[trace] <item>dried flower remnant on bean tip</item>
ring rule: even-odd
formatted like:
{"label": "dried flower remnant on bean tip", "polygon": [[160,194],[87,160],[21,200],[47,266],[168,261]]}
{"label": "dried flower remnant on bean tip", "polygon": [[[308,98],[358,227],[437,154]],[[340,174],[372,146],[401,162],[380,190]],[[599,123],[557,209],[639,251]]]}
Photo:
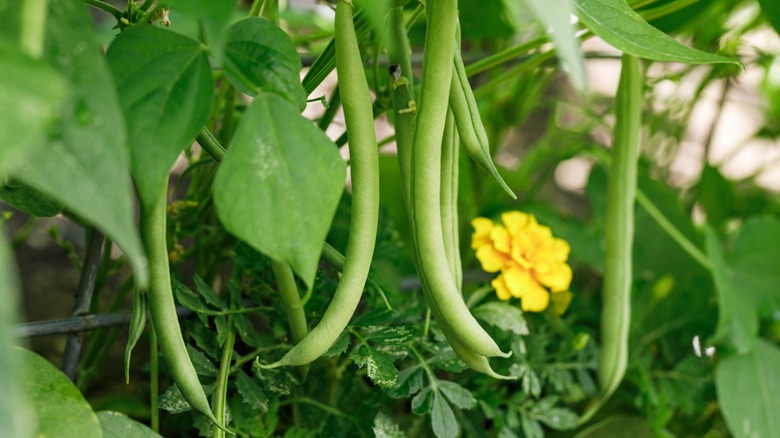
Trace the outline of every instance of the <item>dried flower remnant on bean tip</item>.
{"label": "dried flower remnant on bean tip", "polygon": [[564,313],[571,299],[569,288],[572,278],[572,269],[566,262],[570,252],[569,244],[564,240],[554,237],[550,228],[539,224],[533,215],[515,211],[502,213],[500,225],[482,216],[471,221],[474,231],[471,245],[485,272],[501,272],[491,283],[499,299],[509,301],[512,297],[521,299],[521,307],[523,311],[538,312],[544,311],[551,303],[553,314],[560,315]]}

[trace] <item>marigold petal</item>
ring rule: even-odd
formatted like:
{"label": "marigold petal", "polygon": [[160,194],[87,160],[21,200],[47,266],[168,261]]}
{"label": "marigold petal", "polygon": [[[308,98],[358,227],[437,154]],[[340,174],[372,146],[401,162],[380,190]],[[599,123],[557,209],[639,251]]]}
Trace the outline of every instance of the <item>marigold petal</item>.
{"label": "marigold petal", "polygon": [[483,217],[477,217],[470,222],[475,231],[472,235],[472,241],[471,245],[472,249],[476,249],[485,244],[490,243],[490,234],[494,224],[491,220]]}
{"label": "marigold petal", "polygon": [[522,238],[515,238],[512,243],[511,252],[511,258],[522,267],[525,269],[530,269],[533,265],[531,261],[526,256],[526,249],[528,246]]}
{"label": "marigold petal", "polygon": [[539,289],[535,289],[527,292],[521,299],[521,308],[523,311],[538,312],[544,311],[548,306],[550,299],[550,295],[547,291],[540,287]]}
{"label": "marigold petal", "polygon": [[569,289],[572,279],[572,271],[570,266],[565,263],[554,263],[556,264],[546,265],[546,270],[542,272],[539,271],[534,268],[534,276],[540,283],[549,288],[553,292],[560,292]]}
{"label": "marigold petal", "polygon": [[476,251],[476,257],[480,262],[484,271],[489,272],[498,272],[510,260],[507,256],[497,251],[490,245],[486,244],[479,247]]}
{"label": "marigold petal", "polygon": [[495,290],[498,298],[505,301],[510,299],[512,295],[511,294],[504,280],[503,275],[499,275],[498,277],[491,281],[491,285]]}
{"label": "marigold petal", "polygon": [[505,254],[509,254],[511,250],[511,243],[510,235],[504,227],[500,225],[495,225],[492,229],[490,233],[490,239],[492,240],[494,248],[499,251]]}
{"label": "marigold petal", "polygon": [[551,258],[555,261],[564,262],[567,260],[570,253],[570,246],[564,239],[554,238],[551,247],[550,252]]}
{"label": "marigold petal", "polygon": [[501,214],[501,219],[503,223],[511,235],[513,236],[521,232],[524,227],[529,223],[532,216],[518,211],[512,211]]}
{"label": "marigold petal", "polygon": [[542,287],[533,277],[530,272],[519,267],[510,267],[503,274],[507,286],[514,297],[522,298],[527,294],[537,290],[545,291]]}

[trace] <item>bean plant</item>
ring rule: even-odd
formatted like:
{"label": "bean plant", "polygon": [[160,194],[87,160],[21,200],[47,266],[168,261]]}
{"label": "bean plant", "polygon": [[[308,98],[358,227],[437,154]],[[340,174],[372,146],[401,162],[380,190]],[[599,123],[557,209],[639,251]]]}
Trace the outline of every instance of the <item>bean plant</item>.
{"label": "bean plant", "polygon": [[[672,166],[706,93],[720,84],[723,93],[710,130],[716,132],[730,89],[750,72],[761,72],[765,122],[753,138],[777,139],[780,8],[771,0],[525,0],[340,0],[317,3],[317,12],[275,0],[162,1],[26,0],[0,3],[0,191],[8,236],[0,232],[0,421],[6,436],[425,437],[779,436],[780,380],[778,254],[780,198],[760,185],[758,175],[734,180],[710,156],[714,133],[705,139],[702,168],[692,183],[676,183]],[[80,277],[75,313],[119,313],[130,323],[68,336],[61,369],[26,347],[19,303],[30,279],[18,276],[12,258],[41,219],[50,217],[84,230],[82,239],[49,231]],[[606,95],[588,87],[599,79],[585,67],[601,62],[614,66],[620,77]],[[590,173],[580,189],[564,190],[555,180],[574,162],[587,163]],[[770,35],[774,45],[748,50],[755,34]],[[124,385],[106,397],[103,381]],[[679,95],[663,101],[662,88],[674,88]],[[594,40],[609,49],[592,50]]]}

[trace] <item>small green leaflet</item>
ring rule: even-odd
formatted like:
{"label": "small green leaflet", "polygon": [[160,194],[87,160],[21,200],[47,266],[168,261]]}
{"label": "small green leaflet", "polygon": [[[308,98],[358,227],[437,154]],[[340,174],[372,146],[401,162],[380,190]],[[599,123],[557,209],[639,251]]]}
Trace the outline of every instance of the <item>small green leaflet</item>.
{"label": "small green leaflet", "polygon": [[366,344],[361,344],[350,354],[350,358],[361,368],[366,367],[368,376],[375,385],[386,388],[392,387],[396,384],[398,377],[398,371],[390,359],[384,354]]}
{"label": "small green leaflet", "polygon": [[262,413],[267,412],[269,400],[258,381],[250,377],[243,370],[238,370],[235,381],[237,390],[242,397],[243,402],[250,406],[255,411]]}
{"label": "small green leaflet", "polygon": [[643,20],[624,0],[574,0],[576,12],[582,22],[595,34],[617,49],[634,56],[657,61],[665,61],[695,64],[727,63],[741,65],[739,61],[729,58],[700,51],[684,45],[680,43]]}

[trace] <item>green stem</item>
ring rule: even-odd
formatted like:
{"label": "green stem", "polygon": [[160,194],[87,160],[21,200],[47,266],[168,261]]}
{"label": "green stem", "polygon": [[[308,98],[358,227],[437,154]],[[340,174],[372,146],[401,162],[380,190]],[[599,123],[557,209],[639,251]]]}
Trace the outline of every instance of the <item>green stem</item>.
{"label": "green stem", "polygon": [[220,131],[222,143],[224,145],[229,145],[232,138],[234,117],[234,108],[236,93],[235,87],[227,83],[228,88],[225,97],[223,118],[222,122],[222,126]]}
{"label": "green stem", "polygon": [[264,5],[264,0],[254,0],[251,7],[249,14],[249,17],[259,17],[262,9]]}
{"label": "green stem", "polygon": [[24,53],[33,58],[40,58],[43,53],[45,36],[46,30],[47,0],[24,0],[21,12],[21,48]]}
{"label": "green stem", "polygon": [[703,267],[709,270],[710,265],[706,255],[694,244],[676,227],[668,219],[646,195],[639,189],[637,189],[636,196],[636,200],[643,208],[668,235],[690,256]]}
{"label": "green stem", "polygon": [[158,405],[159,391],[159,355],[157,337],[153,324],[149,324],[150,362],[150,402],[151,426],[153,431],[159,433],[159,409]]}
{"label": "green stem", "polygon": [[102,1],[98,0],[85,0],[85,3],[90,6],[108,13],[114,17],[118,21],[123,17],[124,13],[120,10],[112,5]]}
{"label": "green stem", "polygon": [[201,131],[196,140],[203,150],[215,160],[215,161],[220,162],[225,158],[227,152],[209,129],[204,126]]}
{"label": "green stem", "polygon": [[[227,318],[227,332],[222,354],[219,374],[217,380],[217,385],[214,396],[214,409],[216,417],[221,425],[227,425],[226,410],[227,412],[227,390],[231,367],[230,365],[232,357],[236,334],[233,326],[232,315]],[[224,430],[214,427],[213,432],[213,438],[225,438],[226,434]]]}
{"label": "green stem", "polygon": [[306,397],[295,397],[297,398],[292,398],[281,401],[279,404],[281,406],[291,405],[300,403],[305,404],[311,405],[331,414],[348,419],[354,422],[358,422],[354,417],[339,410],[331,406],[322,403],[316,400]]}
{"label": "green stem", "polygon": [[261,347],[257,348],[250,353],[246,355],[242,356],[238,359],[234,363],[230,370],[230,374],[235,373],[243,365],[256,359],[258,355],[262,353],[276,350],[281,349],[286,349],[292,346],[288,344],[279,344],[274,346],[266,347]]}
{"label": "green stem", "polygon": [[308,334],[308,328],[304,309],[296,282],[290,264],[272,261],[272,268],[278,284],[279,297],[285,310],[293,341],[297,344]]}
{"label": "green stem", "polygon": [[521,44],[514,46],[470,64],[465,68],[467,76],[472,76],[498,66],[517,57],[524,55],[531,51],[540,47],[549,40],[545,37],[539,37]]}

